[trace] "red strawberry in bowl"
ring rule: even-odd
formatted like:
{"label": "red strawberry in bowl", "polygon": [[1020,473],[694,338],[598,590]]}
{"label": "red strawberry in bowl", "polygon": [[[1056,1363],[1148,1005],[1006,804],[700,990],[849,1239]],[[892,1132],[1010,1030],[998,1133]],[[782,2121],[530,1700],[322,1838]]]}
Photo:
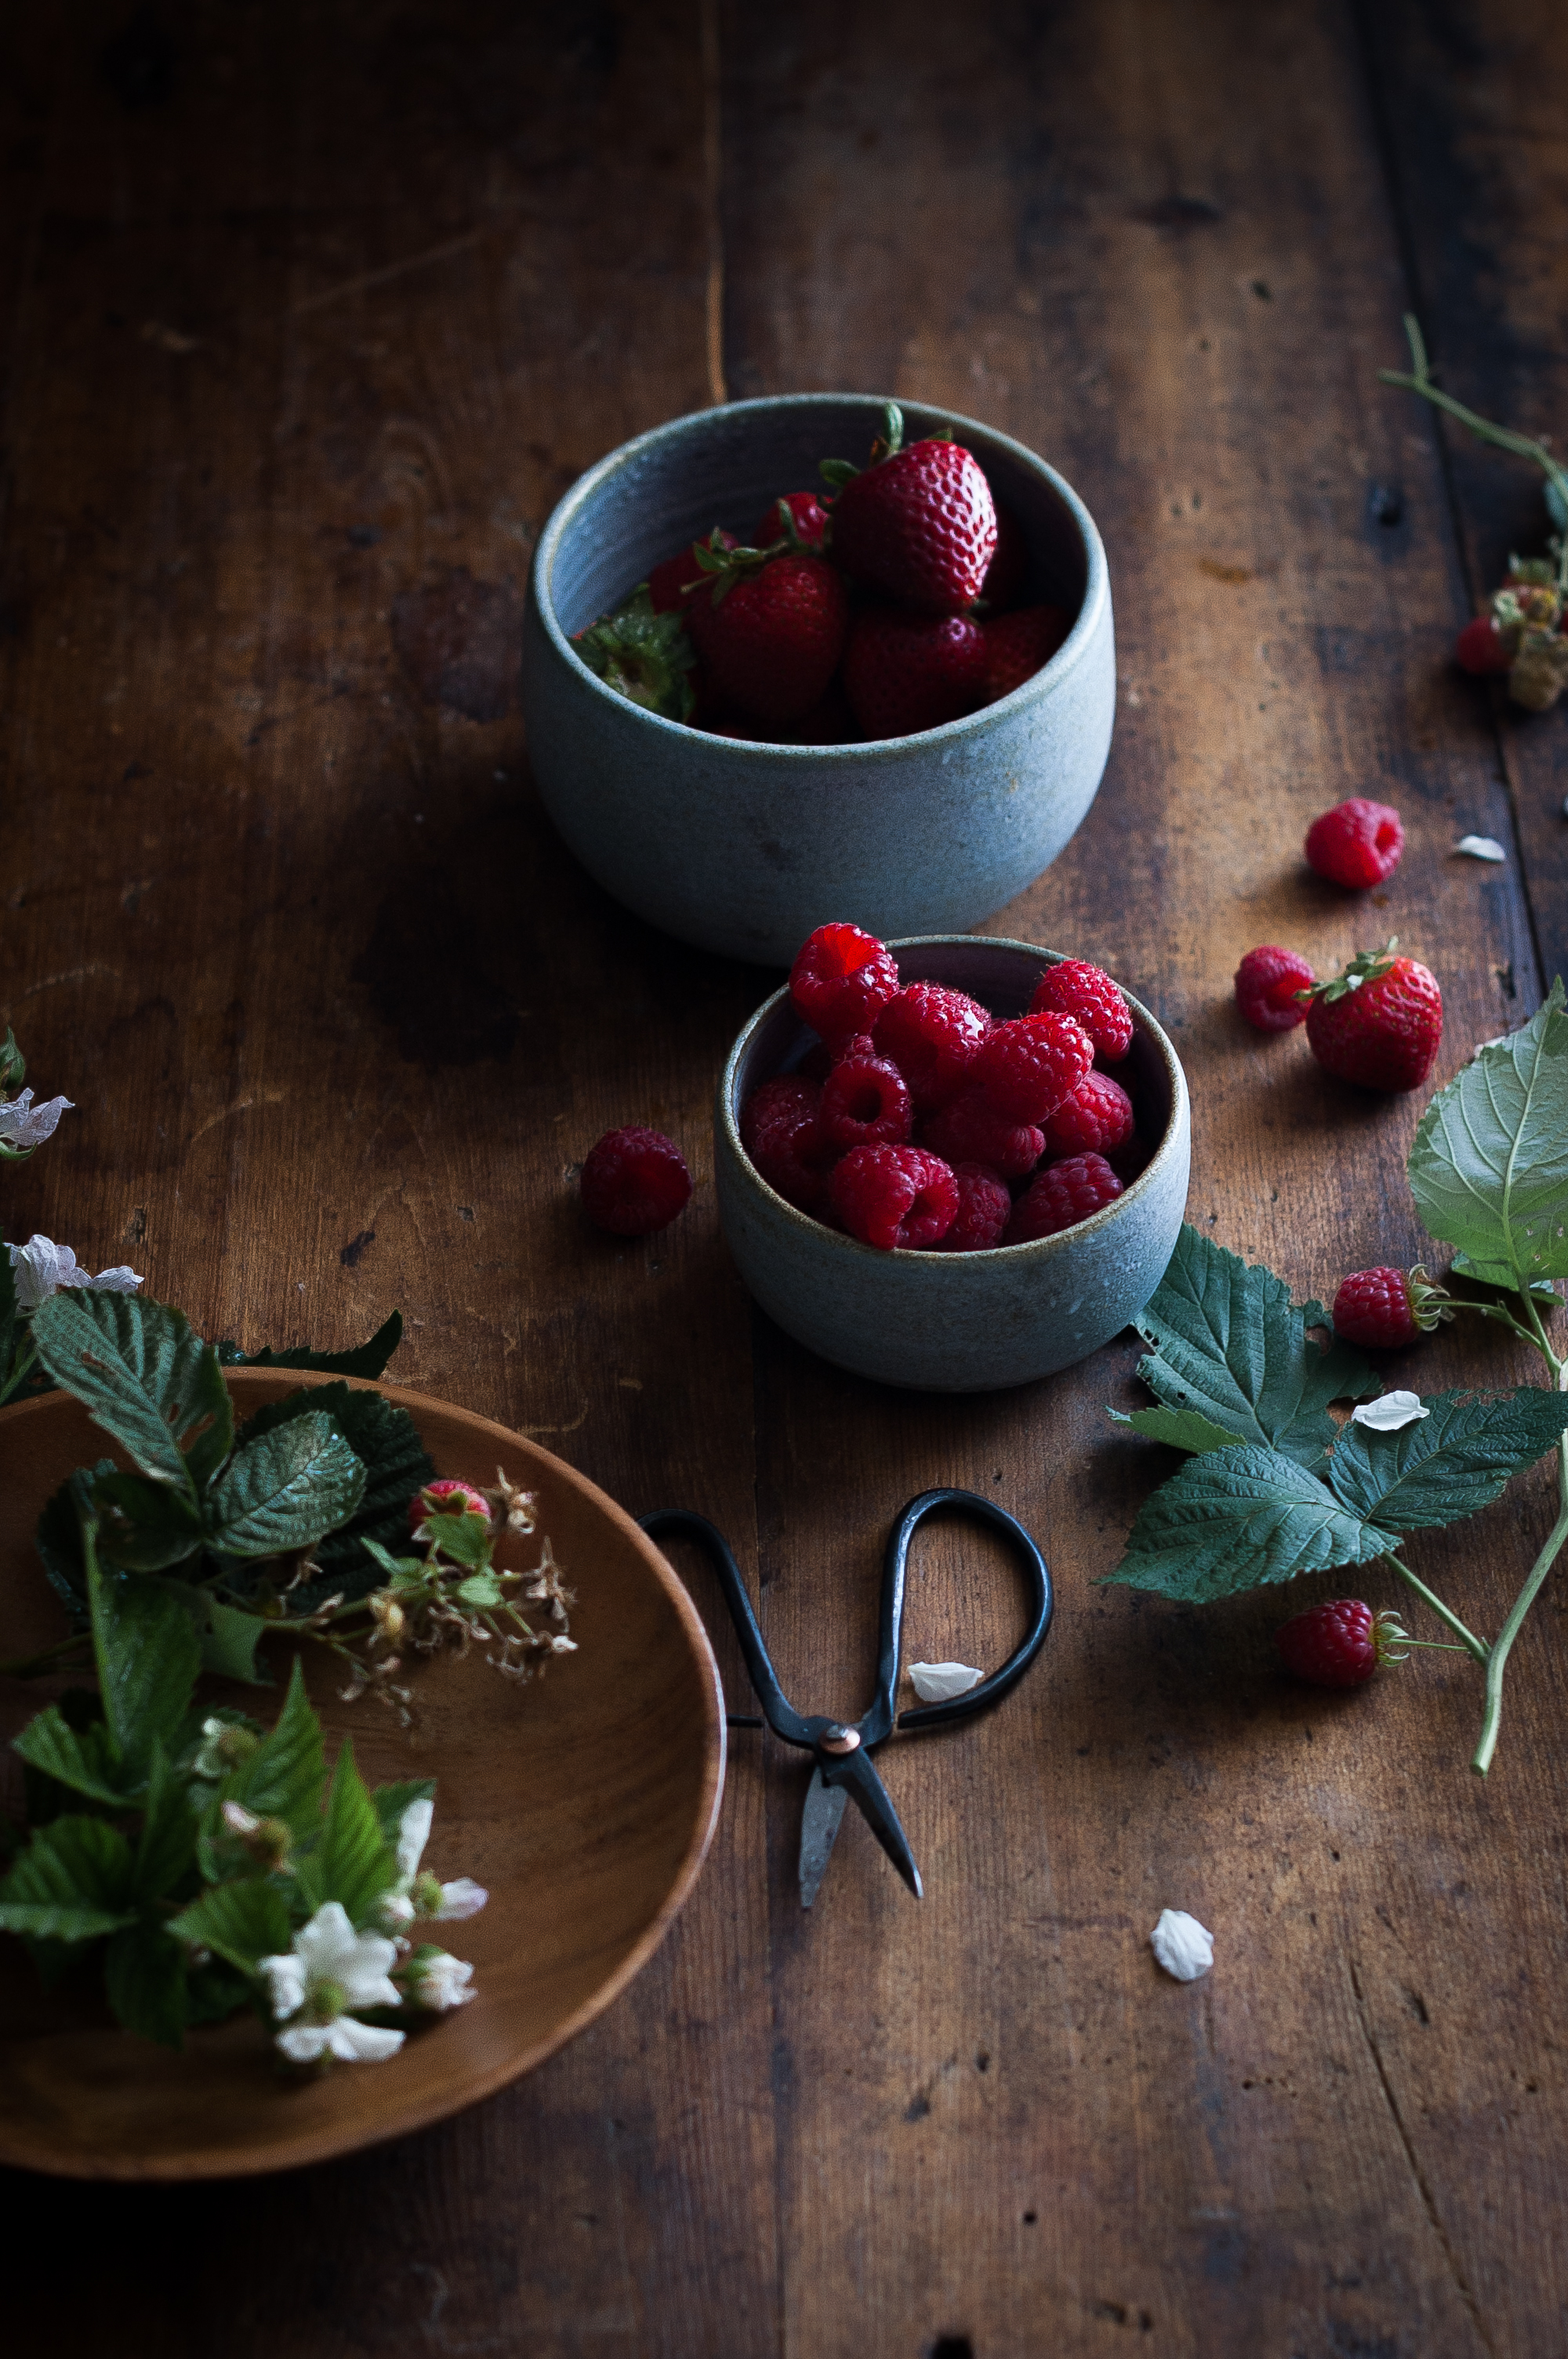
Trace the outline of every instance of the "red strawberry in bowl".
{"label": "red strawberry in bowl", "polygon": [[[648,577],[648,587],[654,613],[660,614],[683,611],[704,577],[696,551],[703,545],[696,542],[652,569]],[[707,547],[729,551],[736,546],[733,536],[717,527]]]}
{"label": "red strawberry in bowl", "polygon": [[871,463],[861,473],[844,462],[823,462],[824,477],[839,489],[832,517],[835,556],[852,576],[925,613],[951,615],[973,603],[982,591],[997,544],[997,515],[987,478],[972,454],[954,441],[928,437],[903,447],[902,411],[892,403],[884,408],[883,433],[873,446]]}
{"label": "red strawberry in bowl", "polygon": [[982,625],[986,661],[987,702],[993,702],[1015,690],[1044,666],[1065,642],[1072,628],[1072,617],[1059,607],[1044,604],[1023,609],[989,620]]}
{"label": "red strawberry in bowl", "polygon": [[1022,591],[1028,570],[1029,549],[1023,528],[1011,511],[997,503],[998,536],[995,549],[984,580],[982,594],[988,613],[998,614],[1011,606]]}
{"label": "red strawberry in bowl", "polygon": [[780,495],[760,519],[752,539],[755,546],[764,549],[783,540],[792,549],[801,549],[815,554],[823,554],[828,545],[829,530],[828,505],[812,491]]}
{"label": "red strawberry in bowl", "polygon": [[719,699],[749,718],[785,725],[802,719],[820,704],[838,667],[849,625],[849,599],[841,577],[824,559],[805,554],[767,557],[755,550],[737,549],[726,555],[702,549],[704,584],[687,606],[688,629]]}
{"label": "red strawberry in bowl", "polygon": [[843,665],[843,687],[857,723],[869,739],[893,739],[933,728],[976,710],[985,700],[985,649],[981,625],[961,615],[933,616],[888,605],[862,610],[851,626]]}

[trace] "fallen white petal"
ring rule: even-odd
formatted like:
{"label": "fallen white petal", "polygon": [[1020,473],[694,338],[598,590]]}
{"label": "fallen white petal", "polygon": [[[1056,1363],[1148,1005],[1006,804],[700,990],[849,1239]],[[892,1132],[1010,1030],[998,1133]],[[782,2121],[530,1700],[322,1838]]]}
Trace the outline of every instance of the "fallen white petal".
{"label": "fallen white petal", "polygon": [[1507,1045],[1509,1036],[1498,1036],[1493,1038],[1477,1044],[1472,1051],[1472,1061],[1482,1054],[1485,1049]]}
{"label": "fallen white petal", "polygon": [[1455,853],[1467,855],[1485,862],[1501,864],[1507,862],[1506,849],[1494,839],[1475,835],[1466,835],[1454,847]]}
{"label": "fallen white petal", "polygon": [[31,1148],[52,1136],[64,1111],[72,1110],[72,1103],[60,1096],[35,1106],[31,1087],[23,1090],[16,1099],[0,1103],[0,1141],[22,1149]]}
{"label": "fallen white petal", "polygon": [[1397,1431],[1411,1423],[1425,1418],[1431,1414],[1415,1393],[1397,1388],[1370,1402],[1357,1405],[1352,1411],[1351,1421],[1379,1432]]}
{"label": "fallen white petal", "polygon": [[908,1675],[916,1693],[925,1703],[946,1701],[967,1692],[980,1681],[983,1673],[979,1669],[956,1661],[935,1664],[917,1663],[910,1666]]}
{"label": "fallen white petal", "polygon": [[1165,1971],[1180,1982],[1192,1982],[1211,1971],[1214,1954],[1212,1935],[1192,1915],[1166,1908],[1162,1911],[1149,1939],[1157,1961]]}

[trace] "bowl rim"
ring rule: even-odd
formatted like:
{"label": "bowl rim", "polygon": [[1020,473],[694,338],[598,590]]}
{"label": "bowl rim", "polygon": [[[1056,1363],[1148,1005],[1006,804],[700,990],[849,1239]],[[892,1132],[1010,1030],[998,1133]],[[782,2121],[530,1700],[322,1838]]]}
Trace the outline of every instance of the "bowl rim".
{"label": "bowl rim", "polygon": [[[825,1249],[875,1266],[959,1269],[982,1260],[987,1267],[1022,1266],[1029,1256],[1039,1262],[1053,1259],[1089,1236],[1113,1225],[1125,1210],[1155,1185],[1177,1154],[1180,1109],[1190,1101],[1184,1072],[1171,1039],[1152,1012],[1119,982],[1135,1020],[1142,1023],[1162,1058],[1171,1087],[1171,1114],[1162,1138],[1142,1171],[1108,1204],[1070,1228],[1042,1238],[983,1249],[983,1254],[944,1255],[930,1249],[878,1248],[830,1228],[789,1202],[762,1177],[741,1141],[735,1103],[740,1066],[755,1034],[789,995],[787,981],[754,1012],[733,1042],[721,1072],[716,1101],[716,1125],[749,1184],[760,1192],[773,1209]],[[927,948],[993,946],[1055,964],[1076,956],[1016,938],[973,934],[903,937],[884,944],[892,953]]]}
{"label": "bowl rim", "polygon": [[[298,2132],[257,2155],[225,2147],[147,2156],[118,2149],[59,2153],[7,2125],[0,2125],[0,2163],[69,2180],[143,2184],[244,2179],[329,2161],[427,2128],[497,2093],[554,2056],[619,1999],[660,1947],[692,1893],[717,1831],[728,1764],[725,1703],[719,1667],[702,1618],[672,1563],[628,1513],[584,1474],[527,1436],[454,1403],[406,1387],[351,1376],[351,1388],[373,1392],[416,1417],[436,1410],[456,1420],[475,1441],[522,1461],[580,1494],[630,1542],[674,1611],[691,1651],[701,1689],[699,1739],[703,1756],[701,1782],[687,1846],[658,1908],[617,1964],[586,1998],[537,2039],[422,2098],[400,2096],[395,2079],[384,2083],[385,2104],[370,2129],[338,2121]],[[236,1365],[222,1370],[237,1405],[346,1379],[320,1371]],[[0,1408],[0,1429],[79,1407],[74,1396],[57,1391]]]}
{"label": "bowl rim", "polygon": [[764,762],[785,758],[794,763],[851,762],[860,766],[905,753],[915,742],[945,746],[980,733],[998,713],[1013,714],[1052,694],[1085,659],[1109,601],[1108,567],[1100,533],[1087,505],[1070,484],[1044,458],[1002,430],[959,413],[914,400],[899,404],[904,412],[980,437],[1046,483],[1059,498],[1076,527],[1087,566],[1084,594],[1070,634],[1048,662],[1008,695],[955,721],[903,736],[831,745],[802,745],[724,738],[648,711],[611,689],[589,669],[571,646],[556,615],[549,581],[564,533],[605,481],[668,440],[695,433],[708,419],[864,403],[874,410],[892,397],[854,392],[816,392],[757,397],[685,413],[619,445],[588,469],[557,501],[536,544],[530,570],[530,603],[553,650],[611,709],[676,738],[724,746],[727,755]]}

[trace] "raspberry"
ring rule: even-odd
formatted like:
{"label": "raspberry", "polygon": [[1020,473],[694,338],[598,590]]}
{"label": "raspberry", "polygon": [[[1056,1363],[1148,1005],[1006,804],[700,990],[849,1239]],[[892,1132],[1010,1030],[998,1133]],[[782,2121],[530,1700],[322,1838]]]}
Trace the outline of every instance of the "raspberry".
{"label": "raspberry", "polygon": [[468,1484],[450,1478],[441,1478],[427,1484],[410,1500],[408,1506],[408,1524],[412,1535],[427,1518],[445,1515],[470,1515],[491,1521],[491,1506],[481,1494]]}
{"label": "raspberry", "polygon": [[879,1010],[898,993],[899,980],[895,962],[881,940],[847,923],[830,923],[815,929],[796,957],[789,979],[790,998],[801,1017],[832,1046],[871,1028]]}
{"label": "raspberry", "polygon": [[951,1168],[939,1158],[912,1146],[871,1146],[854,1148],[835,1167],[830,1182],[831,1202],[851,1235],[880,1249],[917,1249],[934,1245],[952,1226],[959,1207],[959,1190]]}
{"label": "raspberry", "polygon": [[689,1171],[678,1148],[665,1136],[646,1128],[628,1127],[607,1133],[590,1151],[581,1169],[580,1186],[583,1207],[593,1223],[614,1234],[632,1236],[647,1234],[665,1227],[683,1210],[693,1190]]}
{"label": "raspberry", "polygon": [[1092,1070],[1075,1092],[1043,1125],[1047,1154],[1066,1158],[1091,1151],[1107,1156],[1130,1139],[1136,1124],[1132,1105],[1128,1094],[1112,1077]]}
{"label": "raspberry", "polygon": [[979,1090],[973,1087],[922,1122],[922,1143],[955,1165],[964,1161],[979,1162],[1007,1179],[1021,1178],[1032,1171],[1044,1150],[1044,1134],[1036,1127],[1013,1123],[1009,1116],[998,1113]]}
{"label": "raspberry", "polygon": [[1119,1061],[1130,1049],[1133,1033],[1132,1018],[1119,986],[1107,973],[1087,962],[1065,959],[1045,971],[1031,1000],[1031,1013],[1049,1011],[1074,1017],[1088,1035],[1098,1058],[1103,1061]]}
{"label": "raspberry", "polygon": [[1386,1609],[1377,1614],[1362,1601],[1340,1600],[1321,1604],[1294,1616],[1275,1633],[1276,1644],[1287,1670],[1313,1683],[1331,1687],[1355,1687],[1370,1679],[1381,1663],[1404,1659],[1392,1647],[1407,1636],[1394,1614]]}
{"label": "raspberry", "polygon": [[1331,1315],[1336,1334],[1362,1348],[1394,1349],[1408,1345],[1454,1314],[1444,1290],[1426,1282],[1423,1267],[1418,1264],[1409,1275],[1390,1266],[1379,1266],[1352,1274],[1344,1280],[1336,1296]]}
{"label": "raspberry", "polygon": [[1351,798],[1316,819],[1304,842],[1306,862],[1321,875],[1346,887],[1363,889],[1383,883],[1397,866],[1404,846],[1404,832],[1399,813],[1391,807],[1360,798]]}
{"label": "raspberry", "polygon": [[1483,676],[1506,673],[1510,668],[1512,659],[1509,649],[1492,617],[1485,615],[1475,618],[1458,633],[1454,648],[1454,659],[1462,669],[1474,675]]}
{"label": "raspberry", "polygon": [[977,1162],[963,1162],[953,1171],[958,1192],[958,1209],[951,1226],[934,1249],[948,1252],[971,1252],[989,1249],[1000,1245],[1011,1211],[1011,1200],[1005,1183],[992,1171]]}
{"label": "raspberry", "polygon": [[1313,968],[1298,954],[1278,946],[1260,946],[1246,952],[1233,978],[1237,1002],[1245,1021],[1258,1029],[1270,1032],[1292,1029],[1304,1021],[1308,1004],[1295,995],[1313,987],[1316,980]]}
{"label": "raspberry", "polygon": [[1103,1208],[1122,1193],[1122,1183],[1101,1155],[1089,1153],[1055,1162],[1038,1174],[1014,1207],[1003,1240],[1008,1245],[1025,1243],[1068,1229]]}
{"label": "raspberry", "polygon": [[1044,1011],[998,1025],[982,1045],[974,1061],[974,1078],[994,1107],[1018,1123],[1040,1125],[1076,1089],[1093,1065],[1094,1047],[1082,1026],[1070,1016]]}
{"label": "raspberry", "polygon": [[824,1201],[826,1176],[834,1155],[821,1126],[819,1088],[799,1075],[784,1075],[764,1082],[747,1098],[740,1119],[741,1141],[761,1177],[789,1202],[805,1212],[815,1212]]}
{"label": "raspberry", "polygon": [[993,1027],[989,1013],[962,992],[930,983],[917,983],[905,987],[880,1011],[873,1032],[878,1049],[894,1061],[906,1082],[916,1111],[931,1112],[958,1094],[979,1047]]}
{"label": "raspberry", "polygon": [[847,1150],[861,1146],[901,1144],[912,1137],[914,1113],[910,1092],[897,1067],[884,1057],[861,1053],[845,1058],[833,1067],[822,1090],[821,1118],[823,1133],[833,1147]]}

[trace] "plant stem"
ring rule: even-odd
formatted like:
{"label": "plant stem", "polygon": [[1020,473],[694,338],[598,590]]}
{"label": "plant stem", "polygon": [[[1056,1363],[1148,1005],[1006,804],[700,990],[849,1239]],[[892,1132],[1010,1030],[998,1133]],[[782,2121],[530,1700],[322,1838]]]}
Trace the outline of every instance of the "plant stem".
{"label": "plant stem", "polygon": [[[1471,1766],[1477,1775],[1487,1776],[1495,1752],[1500,1723],[1502,1678],[1509,1652],[1535,1598],[1568,1538],[1568,1445],[1558,1445],[1559,1513],[1552,1530],[1492,1648],[1487,1669],[1486,1699],[1481,1733]],[[1557,1365],[1557,1389],[1568,1392],[1568,1366]]]}
{"label": "plant stem", "polygon": [[1404,323],[1411,346],[1414,375],[1379,370],[1379,381],[1417,393],[1455,419],[1480,440],[1536,462],[1554,485],[1561,498],[1568,506],[1568,475],[1541,442],[1510,429],[1494,425],[1433,384],[1423,342],[1414,315],[1406,314]]}
{"label": "plant stem", "polygon": [[29,1375],[36,1362],[36,1350],[29,1333],[26,1343],[17,1353],[8,1375],[0,1386],[0,1405],[9,1400]]}
{"label": "plant stem", "polygon": [[1453,1631],[1463,1646],[1484,1667],[1488,1665],[1491,1652],[1484,1641],[1476,1637],[1439,1597],[1391,1551],[1386,1551],[1383,1559],[1422,1598],[1431,1610]]}
{"label": "plant stem", "polygon": [[92,1633],[83,1631],[72,1635],[29,1657],[0,1663],[0,1676],[26,1679],[40,1675],[58,1665],[61,1658],[92,1648]]}

